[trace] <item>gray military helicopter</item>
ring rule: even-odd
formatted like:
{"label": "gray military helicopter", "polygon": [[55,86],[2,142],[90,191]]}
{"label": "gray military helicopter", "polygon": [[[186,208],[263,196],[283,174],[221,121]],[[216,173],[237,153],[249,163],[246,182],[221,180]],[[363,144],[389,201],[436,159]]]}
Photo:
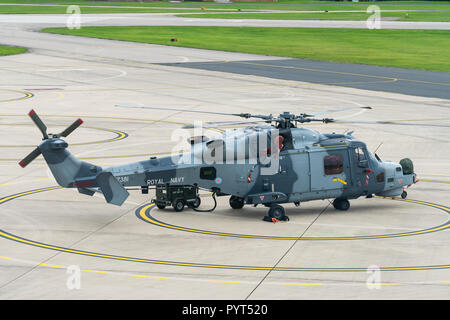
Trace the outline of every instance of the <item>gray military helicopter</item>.
{"label": "gray military helicopter", "polygon": [[[80,118],[59,134],[47,134],[47,128],[33,109],[28,114],[43,134],[43,141],[19,163],[23,168],[42,154],[58,184],[65,188],[77,188],[80,193],[91,196],[96,192],[102,193],[107,203],[121,206],[129,196],[128,187],[138,187],[144,193],[148,193],[149,188],[156,188],[156,203],[161,210],[170,203],[176,211],[181,211],[187,205],[196,209],[200,204],[198,189],[208,190],[219,196],[230,196],[229,203],[233,209],[239,209],[246,205],[263,205],[269,208],[268,219],[286,220],[285,209],[279,204],[292,203],[298,205],[302,202],[321,199],[333,199],[333,207],[338,210],[348,210],[350,206],[349,200],[375,195],[391,197],[398,196],[406,197],[405,188],[416,182],[416,175],[413,171],[413,163],[407,158],[398,163],[383,161],[368,150],[365,143],[354,138],[351,134],[323,133],[297,125],[312,122],[412,125],[450,127],[446,125],[371,121],[348,121],[325,118],[319,119],[314,117],[323,113],[293,115],[287,111],[278,116],[243,113],[237,114],[145,106],[120,105],[120,107],[131,107],[238,116],[247,119],[258,119],[250,121],[206,123],[205,127],[249,125],[217,138],[210,139],[204,136],[190,138],[191,150],[171,156],[156,158],[105,168],[79,160],[67,150],[68,144],[61,137],[66,137],[83,123]],[[205,152],[210,156],[227,155],[226,161],[205,161]],[[345,107],[325,112],[335,112],[359,107]],[[243,152],[236,151],[241,146],[245,147]],[[251,152],[252,146],[257,152]]]}

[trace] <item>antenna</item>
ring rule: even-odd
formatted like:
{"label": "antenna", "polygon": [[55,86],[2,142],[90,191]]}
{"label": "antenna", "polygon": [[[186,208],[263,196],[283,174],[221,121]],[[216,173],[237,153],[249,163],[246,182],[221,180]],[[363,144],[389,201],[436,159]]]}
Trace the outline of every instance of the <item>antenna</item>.
{"label": "antenna", "polygon": [[382,141],[375,150],[374,153],[374,155],[379,148],[380,148],[383,143]]}

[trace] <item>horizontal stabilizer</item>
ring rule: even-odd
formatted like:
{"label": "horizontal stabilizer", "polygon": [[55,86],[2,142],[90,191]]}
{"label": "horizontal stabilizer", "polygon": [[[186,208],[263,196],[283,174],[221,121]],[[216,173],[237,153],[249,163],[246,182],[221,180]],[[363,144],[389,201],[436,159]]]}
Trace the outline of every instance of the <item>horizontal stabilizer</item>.
{"label": "horizontal stabilizer", "polygon": [[95,193],[95,191],[85,188],[79,187],[78,189],[79,193],[90,196],[93,196]]}
{"label": "horizontal stabilizer", "polygon": [[129,193],[118,181],[112,174],[111,172],[101,172],[96,176],[96,181],[102,192],[105,198],[106,202],[116,205],[121,206],[128,197]]}

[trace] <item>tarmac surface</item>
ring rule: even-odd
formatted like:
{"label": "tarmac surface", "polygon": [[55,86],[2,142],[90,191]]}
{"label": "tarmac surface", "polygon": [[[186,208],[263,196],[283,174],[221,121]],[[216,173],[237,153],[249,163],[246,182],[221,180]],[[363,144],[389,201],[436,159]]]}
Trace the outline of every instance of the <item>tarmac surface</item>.
{"label": "tarmac surface", "polygon": [[[219,19],[195,18],[195,13],[190,17],[178,17],[175,15],[181,13],[144,13],[142,14],[81,14],[80,20],[82,25],[116,25],[120,26],[133,25],[139,25],[162,26],[166,25],[181,26],[236,26],[259,27],[291,27],[314,28],[367,28],[367,21],[317,20],[276,20],[254,19]],[[48,26],[65,25],[70,15],[56,14],[6,14],[0,16],[0,24],[15,24],[41,26],[43,25]],[[383,29],[418,29],[441,30],[450,30],[450,22],[425,22],[391,21],[382,19],[380,27]]]}
{"label": "tarmac surface", "polygon": [[[86,122],[67,138],[70,151],[79,158],[105,167],[171,153],[179,141],[171,138],[181,126],[197,119],[208,121],[235,120],[225,116],[199,116],[181,112],[118,108],[121,103],[215,111],[264,113],[293,112],[314,112],[347,106],[371,106],[372,110],[350,110],[333,114],[334,118],[357,120],[391,120],[448,124],[450,117],[450,100],[437,97],[427,97],[341,86],[268,76],[192,68],[164,64],[178,62],[248,61],[267,64],[268,57],[261,56],[32,33],[29,29],[11,25],[0,30],[2,43],[31,46],[30,53],[0,58],[0,150],[0,299],[450,299],[449,207],[450,175],[450,132],[448,128],[377,125],[313,124],[309,126],[322,132],[342,132],[350,130],[372,150],[382,144],[377,152],[381,158],[397,161],[405,157],[412,158],[420,182],[408,189],[408,201],[377,198],[352,200],[349,212],[335,211],[327,200],[302,203],[299,209],[291,204],[284,206],[291,220],[287,223],[269,223],[262,221],[267,208],[259,207],[232,211],[225,196],[218,199],[218,208],[212,213],[200,213],[185,209],[182,213],[154,208],[149,204],[153,194],[144,195],[135,190],[122,207],[108,205],[101,196],[88,197],[73,190],[58,188],[41,157],[23,170],[17,163],[41,141],[41,134],[26,114],[34,108],[52,132],[58,132],[79,117]],[[212,202],[206,194],[202,199],[202,208],[211,208]],[[79,290],[73,284],[77,269],[80,273]],[[282,59],[274,57],[278,65]]]}
{"label": "tarmac surface", "polygon": [[227,72],[248,75],[253,75],[278,79],[300,81],[341,86],[354,88],[389,92],[428,97],[434,97],[450,99],[450,74],[446,72],[438,72],[374,66],[354,64],[335,63],[323,61],[316,61],[297,59],[284,59],[276,60],[272,59],[265,61],[229,61],[207,62],[177,63],[165,64],[176,66],[214,71]]}

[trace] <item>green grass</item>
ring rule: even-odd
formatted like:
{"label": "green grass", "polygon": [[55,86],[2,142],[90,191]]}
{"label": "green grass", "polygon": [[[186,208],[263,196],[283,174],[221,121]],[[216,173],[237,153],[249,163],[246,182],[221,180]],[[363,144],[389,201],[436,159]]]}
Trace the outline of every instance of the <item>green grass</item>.
{"label": "green grass", "polygon": [[[61,34],[166,45],[270,55],[317,60],[387,66],[450,72],[450,31],[432,30],[400,30],[336,29],[290,28],[218,27],[167,27],[84,27],[78,30],[70,30],[66,28],[50,28],[42,30],[43,32]],[[173,37],[178,38],[178,42],[169,42]]]}
{"label": "green grass", "polygon": [[[193,15],[183,14],[176,15],[180,17],[218,19],[255,19],[278,20],[366,20],[372,15],[364,12],[327,12],[307,13],[289,12],[287,13],[231,13],[197,14]],[[450,21],[450,8],[449,11],[400,12],[380,12],[381,17],[393,17],[397,18],[396,21],[441,21],[446,22]],[[409,16],[405,16],[407,12]]]}
{"label": "green grass", "polygon": [[16,47],[4,46],[0,46],[0,56],[10,55],[19,54],[27,52],[27,50],[26,48]]}

